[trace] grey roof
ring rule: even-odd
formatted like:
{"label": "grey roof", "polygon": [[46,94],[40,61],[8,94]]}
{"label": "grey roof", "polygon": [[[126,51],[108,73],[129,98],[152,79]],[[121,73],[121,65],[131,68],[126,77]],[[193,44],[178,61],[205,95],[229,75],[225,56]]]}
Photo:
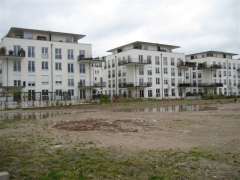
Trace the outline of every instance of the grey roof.
{"label": "grey roof", "polygon": [[77,38],[77,40],[82,38],[86,36],[86,35],[71,33],[60,32],[54,31],[41,30],[35,29],[21,28],[15,27],[11,27],[9,31],[6,36],[7,37],[9,37],[11,33],[22,32],[26,31],[40,33],[54,34],[59,35],[68,35],[73,36],[76,40]]}
{"label": "grey roof", "polygon": [[223,54],[230,55],[234,56],[239,54],[233,53],[232,53],[221,51],[204,51],[202,52],[195,53],[186,55],[189,56],[202,54],[211,53]]}
{"label": "grey roof", "polygon": [[162,44],[150,42],[138,41],[134,41],[136,42],[132,42],[118,47],[108,50],[107,52],[111,52],[117,49],[122,48],[126,46],[134,44],[139,44],[137,43],[142,44],[146,44],[151,45],[162,46],[167,47],[171,49],[181,48],[179,47],[181,46],[170,45],[166,44]]}

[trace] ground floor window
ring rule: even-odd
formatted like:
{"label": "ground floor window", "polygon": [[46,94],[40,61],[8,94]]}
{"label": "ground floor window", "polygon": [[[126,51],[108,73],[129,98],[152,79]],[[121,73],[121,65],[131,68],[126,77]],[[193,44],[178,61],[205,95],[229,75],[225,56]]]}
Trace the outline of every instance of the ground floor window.
{"label": "ground floor window", "polygon": [[175,89],[172,89],[172,96],[176,96]]}
{"label": "ground floor window", "polygon": [[83,88],[83,90],[80,90],[80,99],[86,99],[86,92]]}
{"label": "ground floor window", "polygon": [[160,97],[160,89],[156,89],[156,97]]}
{"label": "ground floor window", "polygon": [[152,97],[152,90],[148,90],[148,97]]}
{"label": "ground floor window", "polygon": [[70,97],[73,96],[74,96],[74,90],[73,89],[69,89],[68,92],[68,93]]}
{"label": "ground floor window", "polygon": [[49,90],[42,90],[42,100],[49,100],[48,91]]}
{"label": "ground floor window", "polygon": [[168,89],[165,88],[164,91],[164,96],[167,97],[168,97]]}
{"label": "ground floor window", "polygon": [[139,93],[140,93],[140,97],[144,97],[144,90],[140,90]]}

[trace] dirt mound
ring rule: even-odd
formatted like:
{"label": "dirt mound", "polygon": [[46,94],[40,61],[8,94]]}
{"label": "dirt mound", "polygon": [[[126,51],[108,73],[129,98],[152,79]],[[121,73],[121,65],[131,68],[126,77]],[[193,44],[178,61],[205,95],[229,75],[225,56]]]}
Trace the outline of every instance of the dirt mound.
{"label": "dirt mound", "polygon": [[71,131],[100,131],[119,132],[137,132],[139,131],[141,127],[140,122],[138,122],[131,120],[122,120],[108,121],[101,119],[85,119],[87,120],[74,121],[62,122],[58,124],[55,125],[54,128]]}

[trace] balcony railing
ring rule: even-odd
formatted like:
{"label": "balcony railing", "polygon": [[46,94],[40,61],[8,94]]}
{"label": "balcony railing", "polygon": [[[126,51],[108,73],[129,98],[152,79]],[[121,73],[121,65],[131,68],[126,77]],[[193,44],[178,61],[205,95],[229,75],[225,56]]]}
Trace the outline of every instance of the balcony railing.
{"label": "balcony railing", "polygon": [[127,65],[146,65],[151,64],[151,62],[146,60],[142,60],[140,61],[139,59],[133,60],[135,59],[129,59],[127,60],[122,60],[118,62],[119,67],[120,66]]}
{"label": "balcony railing", "polygon": [[125,83],[119,83],[119,88],[132,88],[136,87],[134,88],[140,87],[138,88],[143,87],[143,88],[146,87],[151,87],[152,85],[152,83],[151,82],[143,83],[138,83],[140,82],[136,83],[132,82],[129,82]]}
{"label": "balcony railing", "polygon": [[186,87],[184,88],[191,87],[223,87],[223,83],[180,83],[179,82],[178,87],[182,88]]}
{"label": "balcony railing", "polygon": [[218,64],[213,64],[209,65],[208,66],[206,62],[202,63],[199,63],[198,65],[198,69],[201,70],[205,70],[203,69],[207,70],[220,69],[222,68],[222,66]]}
{"label": "balcony railing", "polygon": [[79,88],[101,88],[106,87],[106,82],[91,83],[83,83],[79,82],[78,85]]}
{"label": "balcony railing", "polygon": [[179,63],[178,61],[177,67],[180,68],[185,68],[196,67],[196,63],[194,62],[193,62],[185,61],[187,62],[181,61]]}
{"label": "balcony railing", "polygon": [[99,58],[86,57],[83,55],[79,55],[78,58],[78,62],[82,63],[87,62],[92,62],[99,63],[103,62],[103,60]]}
{"label": "balcony railing", "polygon": [[19,51],[15,52],[12,50],[6,51],[6,49],[7,48],[4,47],[0,48],[0,59],[4,60],[4,59],[6,60],[15,59],[13,60],[17,59],[21,59],[25,57],[25,53],[24,49],[21,48]]}

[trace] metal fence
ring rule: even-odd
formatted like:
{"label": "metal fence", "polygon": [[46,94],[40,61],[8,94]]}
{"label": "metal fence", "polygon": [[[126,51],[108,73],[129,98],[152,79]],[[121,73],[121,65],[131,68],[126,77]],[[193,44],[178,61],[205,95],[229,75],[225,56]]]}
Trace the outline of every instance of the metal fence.
{"label": "metal fence", "polygon": [[91,98],[82,97],[80,98],[75,96],[71,96],[71,94],[67,93],[56,94],[56,92],[50,92],[46,93],[38,92],[31,93],[23,92],[15,94],[1,93],[0,94],[0,110],[14,109],[19,108],[31,108],[46,107],[59,106],[63,106],[76,105],[91,102],[95,102],[99,99],[98,96],[94,96]]}

